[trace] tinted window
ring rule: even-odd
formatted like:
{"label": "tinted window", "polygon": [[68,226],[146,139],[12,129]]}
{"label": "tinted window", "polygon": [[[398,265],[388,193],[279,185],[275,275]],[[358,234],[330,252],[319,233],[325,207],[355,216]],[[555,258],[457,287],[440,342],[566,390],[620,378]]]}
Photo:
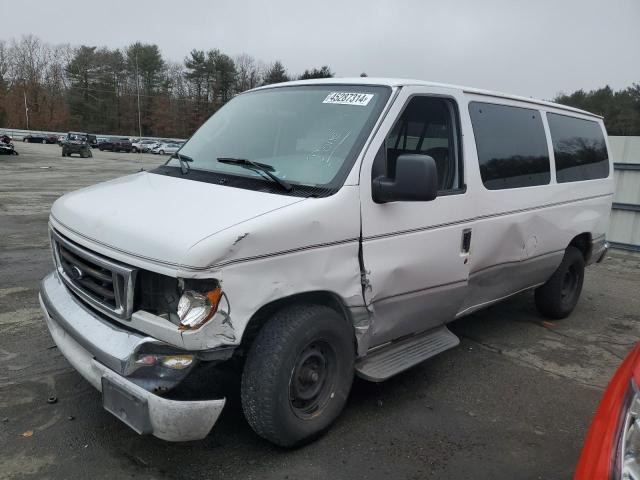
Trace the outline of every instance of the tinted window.
{"label": "tinted window", "polygon": [[556,167],[556,179],[560,183],[609,177],[609,164],[605,140],[600,126],[597,122],[551,113],[547,115],[554,151]]}
{"label": "tinted window", "polygon": [[548,149],[540,112],[532,109],[476,102],[471,102],[469,107],[475,138],[482,180],[487,189],[504,189],[548,184],[550,180],[550,167]]}
{"label": "tinted window", "polygon": [[436,162],[439,190],[443,191],[456,189],[461,187],[461,175],[458,158],[457,116],[453,102],[448,99],[418,96],[411,99],[400,117],[392,129],[376,159],[372,173],[373,177],[383,174],[390,177],[395,177],[395,167],[398,156],[404,154],[421,154],[431,156]]}

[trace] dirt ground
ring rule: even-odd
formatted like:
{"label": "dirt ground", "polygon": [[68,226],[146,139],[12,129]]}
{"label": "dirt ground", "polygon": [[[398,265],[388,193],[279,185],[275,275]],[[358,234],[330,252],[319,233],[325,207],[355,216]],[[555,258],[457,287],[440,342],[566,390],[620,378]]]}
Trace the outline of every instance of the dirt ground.
{"label": "dirt ground", "polygon": [[[180,479],[219,478],[268,479],[365,478],[374,479],[405,478],[570,479],[591,418],[610,376],[640,337],[640,257],[612,251],[603,263],[588,268],[582,297],[574,314],[560,322],[545,322],[535,311],[532,293],[526,293],[455,322],[450,329],[462,339],[461,345],[387,382],[376,384],[356,380],[345,412],[328,434],[309,446],[291,451],[279,449],[258,438],[243,419],[239,402],[232,397],[210,435],[204,441],[174,444],[138,435],[101,408],[100,395],[74,371],[57,350],[42,319],[37,298],[40,279],[53,269],[47,233],[48,212],[53,201],[65,192],[163,163],[166,157],[94,151],[93,159],[61,158],[59,146],[16,143],[20,157],[0,157],[0,478],[105,478]],[[58,398],[55,404],[46,403],[51,394]]]}

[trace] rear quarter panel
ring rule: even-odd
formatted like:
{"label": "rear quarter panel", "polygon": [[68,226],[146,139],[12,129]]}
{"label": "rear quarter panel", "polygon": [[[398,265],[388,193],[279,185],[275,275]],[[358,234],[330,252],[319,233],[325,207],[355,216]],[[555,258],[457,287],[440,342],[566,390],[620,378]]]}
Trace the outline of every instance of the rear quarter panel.
{"label": "rear quarter panel", "polygon": [[474,101],[507,105],[541,111],[549,153],[551,172],[551,183],[546,185],[498,190],[489,190],[482,184],[475,141],[466,143],[471,146],[465,153],[465,164],[470,181],[468,187],[475,204],[476,220],[474,227],[470,259],[469,295],[458,316],[469,313],[483,304],[523,289],[545,282],[559,264],[566,248],[574,237],[582,233],[590,233],[593,238],[606,234],[614,189],[612,161],[609,154],[609,174],[607,178],[567,183],[557,183],[555,176],[555,162],[549,129],[545,113],[551,112],[599,122],[606,140],[606,134],[601,118],[570,113],[564,110],[538,104],[474,94],[466,94],[466,104],[461,105],[461,115],[467,118],[465,135],[474,136],[469,114],[469,102]]}

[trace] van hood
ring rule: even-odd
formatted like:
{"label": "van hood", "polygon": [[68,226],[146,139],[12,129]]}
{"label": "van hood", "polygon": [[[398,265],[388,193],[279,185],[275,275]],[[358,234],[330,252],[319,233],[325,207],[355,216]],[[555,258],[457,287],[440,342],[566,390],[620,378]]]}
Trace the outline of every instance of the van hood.
{"label": "van hood", "polygon": [[[203,240],[247,221],[293,204],[305,201],[304,198],[260,192],[142,172],[99,184],[64,195],[55,202],[51,212],[53,221],[71,231],[74,235],[120,252],[167,264],[195,266],[186,261],[187,254],[192,247]],[[194,265],[201,268],[207,265]]]}

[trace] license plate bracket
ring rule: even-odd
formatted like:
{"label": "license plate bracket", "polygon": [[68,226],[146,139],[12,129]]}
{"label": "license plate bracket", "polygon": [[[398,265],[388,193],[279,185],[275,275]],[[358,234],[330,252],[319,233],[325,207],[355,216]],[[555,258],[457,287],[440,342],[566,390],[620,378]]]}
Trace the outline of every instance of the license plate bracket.
{"label": "license plate bracket", "polygon": [[124,385],[116,382],[104,375],[101,380],[102,384],[102,390],[103,408],[111,413],[139,434],[149,434],[153,432],[153,428],[150,419],[147,398],[142,398],[136,394],[135,390]]}

